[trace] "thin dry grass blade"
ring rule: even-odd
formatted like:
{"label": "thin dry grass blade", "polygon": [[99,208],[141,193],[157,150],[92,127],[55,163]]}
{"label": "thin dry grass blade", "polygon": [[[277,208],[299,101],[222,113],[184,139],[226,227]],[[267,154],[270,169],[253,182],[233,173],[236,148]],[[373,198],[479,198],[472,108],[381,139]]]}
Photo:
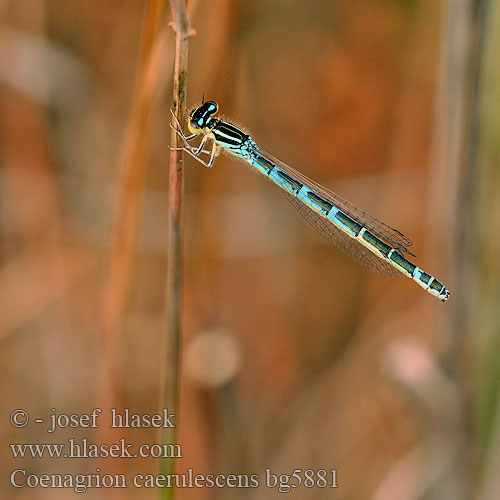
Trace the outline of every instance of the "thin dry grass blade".
{"label": "thin dry grass blade", "polygon": [[[167,260],[168,264],[167,285],[166,323],[164,339],[162,407],[177,415],[179,406],[180,366],[181,320],[182,308],[183,223],[183,155],[181,150],[173,149],[170,155],[169,190],[169,238],[167,250]],[[174,68],[173,95],[174,112],[181,123],[185,123],[188,59],[188,38],[195,34],[190,24],[185,2],[181,0],[171,0],[171,7],[174,20],[172,24],[176,37]],[[173,473],[175,468],[174,458],[161,458],[160,472],[167,475]],[[177,439],[177,428],[172,428],[163,429],[162,443],[175,443]],[[165,500],[174,498],[175,492],[174,488],[161,488],[159,492],[159,498]],[[177,134],[172,130],[171,139],[171,144],[177,147],[181,145]]]}

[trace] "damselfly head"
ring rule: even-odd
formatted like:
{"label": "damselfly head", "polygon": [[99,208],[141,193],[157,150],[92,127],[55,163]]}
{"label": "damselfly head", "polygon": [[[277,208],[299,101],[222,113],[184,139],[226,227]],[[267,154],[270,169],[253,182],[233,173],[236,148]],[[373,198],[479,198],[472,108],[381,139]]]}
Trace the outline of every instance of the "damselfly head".
{"label": "damselfly head", "polygon": [[217,103],[213,101],[208,101],[203,103],[192,111],[188,123],[188,127],[192,134],[197,134],[201,133],[203,129],[207,126],[213,114],[217,113],[218,109]]}

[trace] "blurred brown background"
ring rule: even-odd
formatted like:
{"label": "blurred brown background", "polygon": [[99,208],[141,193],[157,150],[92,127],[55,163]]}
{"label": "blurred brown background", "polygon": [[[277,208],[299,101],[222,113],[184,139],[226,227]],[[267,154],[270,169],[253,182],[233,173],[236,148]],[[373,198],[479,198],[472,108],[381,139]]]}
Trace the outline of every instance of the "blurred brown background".
{"label": "blurred brown background", "polygon": [[[246,127],[262,148],[413,238],[420,266],[443,282],[454,293],[445,305],[405,278],[386,280],[365,270],[330,246],[297,214],[276,187],[239,162],[220,156],[211,170],[185,158],[185,264],[181,404],[178,422],[184,458],[177,465],[178,472],[262,474],[270,466],[277,475],[299,469],[337,469],[338,489],[292,489],[286,499],[499,499],[500,413],[498,409],[499,355],[499,201],[500,1],[361,0],[200,0],[190,3],[191,21],[198,34],[190,39],[188,104],[216,99],[223,115]],[[0,330],[2,378],[2,498],[51,499],[79,497],[71,489],[12,488],[8,474],[17,467],[34,474],[116,472],[157,474],[158,460],[13,460],[8,443],[64,442],[70,436],[108,443],[125,436],[129,443],[158,442],[158,434],[152,429],[115,433],[74,429],[50,435],[37,425],[15,430],[8,422],[12,409],[25,408],[33,417],[50,415],[51,407],[62,413],[89,413],[94,407],[119,404],[142,414],[158,411],[164,326],[171,87],[174,44],[168,4],[157,0],[1,0],[0,5]],[[138,173],[129,187],[136,195],[125,218],[139,221],[128,233],[135,250],[118,274],[126,289],[111,348],[104,332],[113,286],[110,273],[118,201],[127,165]],[[262,486],[257,489],[179,489],[176,499],[269,499],[285,495]],[[132,488],[125,490],[88,489],[85,498],[156,498],[157,491]],[[117,377],[111,390],[105,376],[112,353]]]}

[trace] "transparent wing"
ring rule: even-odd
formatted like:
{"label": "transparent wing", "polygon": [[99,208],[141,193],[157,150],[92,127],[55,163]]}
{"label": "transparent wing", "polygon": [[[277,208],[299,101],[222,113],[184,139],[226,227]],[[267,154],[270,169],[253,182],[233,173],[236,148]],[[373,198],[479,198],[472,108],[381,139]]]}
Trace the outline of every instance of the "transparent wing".
{"label": "transparent wing", "polygon": [[371,252],[357,240],[350,237],[326,218],[322,216],[301,202],[297,197],[285,192],[285,194],[290,202],[307,221],[324,237],[338,248],[345,254],[363,266],[385,277],[391,278],[396,275],[395,269],[386,261]]}
{"label": "transparent wing", "polygon": [[[340,209],[347,215],[366,228],[375,235],[391,246],[415,257],[417,256],[407,248],[414,244],[409,238],[399,231],[373,217],[338,195],[327,189],[274,157],[268,153],[258,148],[257,150],[258,154],[279,167],[283,171],[309,188],[315,193],[335,206]],[[313,225],[317,228],[317,224]]]}

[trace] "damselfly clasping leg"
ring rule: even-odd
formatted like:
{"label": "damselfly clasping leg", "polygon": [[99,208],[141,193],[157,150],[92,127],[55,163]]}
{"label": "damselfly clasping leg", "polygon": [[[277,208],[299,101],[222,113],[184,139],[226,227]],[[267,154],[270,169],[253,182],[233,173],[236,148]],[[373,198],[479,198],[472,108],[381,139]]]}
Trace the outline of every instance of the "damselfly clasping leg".
{"label": "damselfly clasping leg", "polygon": [[[199,136],[199,134],[193,134],[189,136],[186,136],[179,121],[172,108],[170,108],[171,113],[176,123],[177,127],[174,127],[171,123],[170,126],[181,138],[184,142],[184,146],[180,148],[170,148],[173,150],[183,150],[205,166],[211,169],[216,157],[220,154],[221,148],[208,134],[205,134],[197,149],[187,142]],[[207,150],[203,149],[209,139],[212,139],[212,150]],[[210,159],[207,162],[200,158],[200,154],[202,153],[210,155]]]}

